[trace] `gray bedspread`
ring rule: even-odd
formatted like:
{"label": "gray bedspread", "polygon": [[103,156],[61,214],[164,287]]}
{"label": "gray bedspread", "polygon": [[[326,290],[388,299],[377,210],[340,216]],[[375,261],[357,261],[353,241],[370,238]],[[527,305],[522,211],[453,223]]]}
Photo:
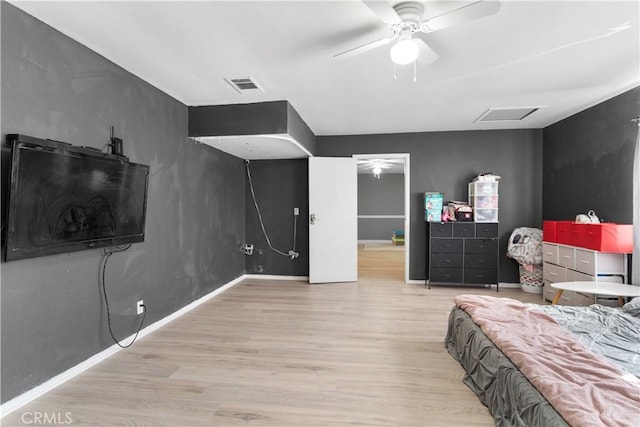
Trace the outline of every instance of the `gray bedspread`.
{"label": "gray bedspread", "polygon": [[[466,372],[463,381],[478,397],[494,417],[496,426],[564,426],[568,424],[558,412],[525,376],[485,334],[474,322],[468,313],[456,306],[451,310],[445,344],[449,354],[460,363]],[[636,298],[621,309],[597,305],[587,307],[547,306],[528,304],[526,306],[542,311],[553,318],[558,324],[567,330],[585,347],[591,352],[603,356],[624,371],[640,378],[640,298]]]}
{"label": "gray bedspread", "polygon": [[545,312],[555,319],[561,326],[567,329],[586,347],[594,353],[604,356],[625,371],[640,378],[640,319],[633,316],[620,309],[596,304],[587,307],[582,307],[555,305],[550,306],[534,305],[529,305]]}
{"label": "gray bedspread", "polygon": [[466,312],[458,308],[453,308],[450,314],[445,344],[452,357],[460,363],[466,372],[463,381],[478,397],[494,418],[496,426],[568,426],[566,422],[538,391],[501,351],[494,346]]}

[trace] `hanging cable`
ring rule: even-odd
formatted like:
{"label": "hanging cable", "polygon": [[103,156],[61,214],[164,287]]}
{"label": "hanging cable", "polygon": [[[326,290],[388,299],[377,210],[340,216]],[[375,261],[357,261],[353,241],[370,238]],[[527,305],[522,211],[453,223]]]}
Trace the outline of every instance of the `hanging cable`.
{"label": "hanging cable", "polygon": [[269,248],[273,251],[281,255],[289,257],[293,260],[299,256],[299,253],[295,252],[295,241],[297,220],[297,216],[294,215],[294,236],[293,249],[288,251],[288,253],[283,252],[273,247],[266,231],[260,210],[256,199],[251,176],[249,166],[249,162],[250,161],[246,160],[246,170],[251,193],[254,206],[256,210],[260,225],[264,236]]}
{"label": "hanging cable", "polygon": [[112,254],[125,251],[131,247],[130,243],[129,245],[113,248],[103,250],[103,255],[101,281],[104,300],[105,302],[107,318],[108,329],[111,337],[116,344],[123,349],[131,346],[136,340],[144,322],[146,315],[146,306],[143,304],[143,315],[139,326],[131,342],[126,345],[121,344],[115,336],[112,329],[110,315],[110,310],[106,291],[105,276],[107,262]]}

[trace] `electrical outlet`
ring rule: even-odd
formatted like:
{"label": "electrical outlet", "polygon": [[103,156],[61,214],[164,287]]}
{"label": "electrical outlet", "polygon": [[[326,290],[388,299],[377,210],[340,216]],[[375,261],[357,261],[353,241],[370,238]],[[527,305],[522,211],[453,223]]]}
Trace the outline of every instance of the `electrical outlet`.
{"label": "electrical outlet", "polygon": [[137,315],[140,315],[144,313],[145,309],[143,300],[139,300],[137,303]]}
{"label": "electrical outlet", "polygon": [[294,208],[294,214],[295,216],[299,215],[299,208],[295,207],[297,208]]}

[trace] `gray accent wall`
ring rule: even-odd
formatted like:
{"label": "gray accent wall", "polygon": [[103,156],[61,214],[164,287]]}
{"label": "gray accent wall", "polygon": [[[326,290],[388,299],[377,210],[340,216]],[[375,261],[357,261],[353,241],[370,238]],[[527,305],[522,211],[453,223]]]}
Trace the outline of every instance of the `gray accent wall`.
{"label": "gray accent wall", "polygon": [[[404,212],[404,174],[387,174],[383,172],[379,178],[375,178],[372,173],[358,174],[358,216],[402,216]],[[362,218],[358,217],[358,240],[386,240],[390,241],[393,230],[402,230],[404,226],[404,218]]]}
{"label": "gray accent wall", "polygon": [[593,209],[602,221],[631,224],[633,212],[633,159],[638,127],[631,119],[640,116],[640,88],[635,88],[554,124],[544,129],[543,196],[543,218],[547,220],[573,220],[577,214]]}
{"label": "gray accent wall", "polygon": [[[272,247],[283,253],[287,253],[294,248],[294,219],[295,221],[295,250],[300,255],[294,259],[277,253],[270,249],[262,230],[248,183],[246,191],[246,243],[255,245],[253,255],[246,256],[246,273],[253,274],[293,276],[308,276],[309,267],[308,206],[308,159],[295,159],[293,160],[273,160],[251,161],[249,165],[256,201],[260,210],[264,226]],[[297,221],[294,217],[294,207],[299,209]]]}
{"label": "gray accent wall", "polygon": [[541,228],[542,224],[542,210],[540,202],[542,195],[542,130],[498,130],[490,131],[428,132],[420,133],[338,136],[319,136],[317,149],[319,156],[347,156],[361,154],[410,153],[410,224],[411,228],[410,280],[425,280],[426,230],[424,219],[423,193],[429,191],[445,192],[445,200],[467,200],[467,183],[480,173],[491,172],[501,176],[499,202],[500,237],[499,282],[519,283],[518,264],[505,256],[509,237],[514,228],[524,226]]}
{"label": "gray accent wall", "polygon": [[[186,106],[81,45],[5,2],[1,2],[1,135],[3,142],[7,133],[17,133],[103,149],[108,141],[110,126],[114,126],[116,136],[124,139],[124,152],[132,161],[150,165],[150,173],[145,242],[135,244],[126,252],[114,254],[106,267],[106,285],[114,331],[117,337],[124,338],[134,332],[140,319],[135,314],[136,301],[144,299],[148,311],[144,325],[152,324],[243,274],[245,259],[239,249],[244,240],[245,216],[245,174],[242,160],[188,140],[188,110]],[[99,283],[102,256],[100,249],[1,263],[1,315],[2,403],[13,398],[113,345],[107,329],[105,306]],[[11,149],[2,146],[2,223],[4,229]]]}

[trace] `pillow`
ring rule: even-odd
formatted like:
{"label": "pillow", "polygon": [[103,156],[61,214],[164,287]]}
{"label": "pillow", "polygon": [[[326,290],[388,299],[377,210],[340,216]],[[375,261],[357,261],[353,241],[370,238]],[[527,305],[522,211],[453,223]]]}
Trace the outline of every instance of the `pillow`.
{"label": "pillow", "polygon": [[640,318],[640,297],[635,297],[629,302],[623,305],[622,310],[626,313],[632,316]]}

